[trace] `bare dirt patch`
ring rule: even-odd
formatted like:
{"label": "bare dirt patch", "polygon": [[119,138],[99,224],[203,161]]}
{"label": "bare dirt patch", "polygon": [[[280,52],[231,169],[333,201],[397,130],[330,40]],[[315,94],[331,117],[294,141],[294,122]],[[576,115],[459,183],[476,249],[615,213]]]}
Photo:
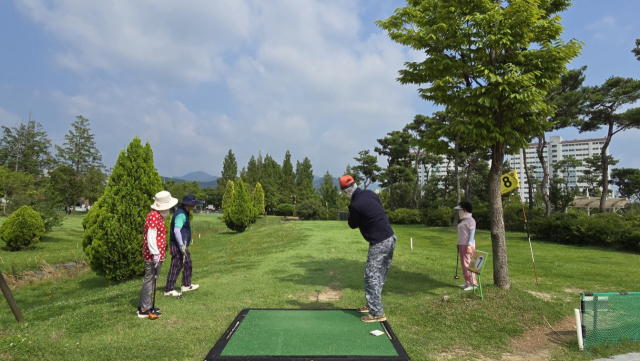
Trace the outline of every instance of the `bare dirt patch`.
{"label": "bare dirt patch", "polygon": [[564,288],[564,291],[568,293],[583,293],[584,291],[583,289],[573,288]]}
{"label": "bare dirt patch", "polygon": [[553,298],[554,297],[550,294],[546,293],[538,292],[527,290],[527,292],[536,297],[542,299],[546,301],[551,301]]}
{"label": "bare dirt patch", "polygon": [[308,298],[311,301],[324,302],[331,301],[335,301],[340,299],[344,293],[342,290],[329,288],[327,287],[320,291],[318,291],[309,295]]}
{"label": "bare dirt patch", "polygon": [[457,349],[450,350],[439,355],[438,360],[465,359],[470,359],[486,361],[490,360],[509,361],[517,361],[521,360],[536,361],[544,361],[548,360],[553,352],[560,349],[565,341],[576,336],[575,321],[574,317],[570,316],[552,325],[553,329],[546,324],[538,326],[525,332],[522,336],[511,339],[511,351],[504,354],[499,358],[492,358],[481,356]]}

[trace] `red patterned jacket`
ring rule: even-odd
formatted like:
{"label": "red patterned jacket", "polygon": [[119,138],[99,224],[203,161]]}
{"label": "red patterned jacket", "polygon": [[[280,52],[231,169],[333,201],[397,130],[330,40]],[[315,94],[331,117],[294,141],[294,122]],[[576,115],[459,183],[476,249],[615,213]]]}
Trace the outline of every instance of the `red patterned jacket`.
{"label": "red patterned jacket", "polygon": [[156,240],[157,244],[157,248],[160,254],[160,260],[165,261],[166,237],[166,228],[164,219],[159,211],[152,210],[146,218],[144,226],[143,241],[143,257],[144,261],[153,261],[153,256],[150,251],[148,243],[148,234],[150,229],[156,229],[157,233]]}

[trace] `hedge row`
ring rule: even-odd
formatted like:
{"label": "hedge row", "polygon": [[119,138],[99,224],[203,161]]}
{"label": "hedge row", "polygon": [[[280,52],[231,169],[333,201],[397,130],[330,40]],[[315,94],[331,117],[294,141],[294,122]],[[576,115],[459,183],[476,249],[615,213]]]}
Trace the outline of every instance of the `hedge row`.
{"label": "hedge row", "polygon": [[598,246],[640,252],[640,215],[620,215],[616,213],[605,213],[588,216],[582,213],[556,213],[547,218],[539,218],[531,222],[531,230],[535,239],[565,244],[585,246]]}

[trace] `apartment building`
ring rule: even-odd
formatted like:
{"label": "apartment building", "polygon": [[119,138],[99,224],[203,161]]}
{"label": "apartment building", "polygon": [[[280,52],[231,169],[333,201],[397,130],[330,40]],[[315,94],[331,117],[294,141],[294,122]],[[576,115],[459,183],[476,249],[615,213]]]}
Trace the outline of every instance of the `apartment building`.
{"label": "apartment building", "polygon": [[[551,136],[543,151],[545,160],[549,172],[550,178],[559,177],[566,178],[567,174],[562,175],[555,172],[552,165],[565,158],[572,156],[578,160],[582,160],[600,154],[606,138],[574,140],[569,140],[565,141],[561,136]],[[523,157],[524,149],[520,153],[509,157],[509,161],[511,168],[517,171],[521,186],[519,189],[520,194],[523,199],[528,200],[527,179],[524,168]],[[536,151],[538,143],[531,143],[526,151],[526,160],[530,170],[534,170],[534,175],[537,179],[541,180],[543,176],[543,171],[539,160]],[[573,170],[568,174],[569,187],[577,187],[581,190],[588,186],[586,183],[578,182],[578,178],[582,176],[586,168],[582,165]]]}

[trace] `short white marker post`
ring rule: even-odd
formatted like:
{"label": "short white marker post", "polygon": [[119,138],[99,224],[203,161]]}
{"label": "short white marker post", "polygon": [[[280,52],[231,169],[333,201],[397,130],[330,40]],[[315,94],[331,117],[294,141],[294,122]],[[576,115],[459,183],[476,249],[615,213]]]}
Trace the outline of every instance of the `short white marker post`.
{"label": "short white marker post", "polygon": [[413,241],[411,237],[411,251],[413,248]]}
{"label": "short white marker post", "polygon": [[583,344],[582,330],[581,326],[580,317],[580,310],[578,309],[574,309],[575,316],[576,320],[576,327],[579,349],[582,351],[584,347]]}
{"label": "short white marker post", "polygon": [[201,236],[200,232],[199,234],[199,237],[198,238],[202,237]]}

